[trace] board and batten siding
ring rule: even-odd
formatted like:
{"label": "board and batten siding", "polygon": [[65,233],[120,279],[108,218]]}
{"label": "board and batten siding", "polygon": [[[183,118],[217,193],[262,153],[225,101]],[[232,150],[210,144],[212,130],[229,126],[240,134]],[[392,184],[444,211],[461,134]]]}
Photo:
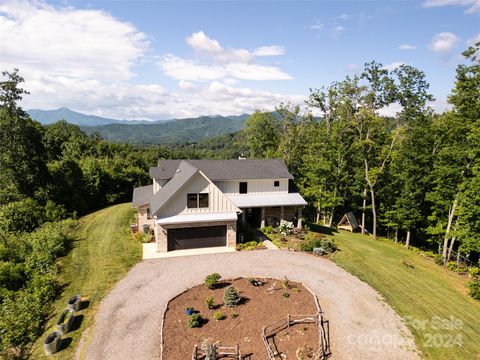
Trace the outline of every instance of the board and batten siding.
{"label": "board and batten siding", "polygon": [[[288,189],[289,179],[252,179],[250,180],[239,180],[219,181],[215,181],[215,183],[222,192],[226,194],[239,194],[239,182],[247,182],[248,184],[247,194],[263,194],[284,193],[288,193]],[[279,181],[279,187],[274,187],[274,181]]]}
{"label": "board and batten siding", "polygon": [[[221,192],[217,186],[210,182],[201,174],[197,173],[186,185],[174,196],[166,204],[159,212],[159,216],[168,216],[180,214],[197,213],[224,212],[233,212],[238,211],[238,208]],[[209,207],[203,208],[187,208],[187,193],[209,193]]]}

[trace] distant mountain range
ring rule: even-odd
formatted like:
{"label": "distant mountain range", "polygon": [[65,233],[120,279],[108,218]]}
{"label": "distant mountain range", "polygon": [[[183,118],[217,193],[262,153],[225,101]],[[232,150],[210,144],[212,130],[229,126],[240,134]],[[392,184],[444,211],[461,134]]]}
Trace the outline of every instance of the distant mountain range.
{"label": "distant mountain range", "polygon": [[66,108],[61,108],[56,110],[43,110],[35,109],[27,110],[27,113],[34,119],[45,125],[51,124],[61,120],[65,120],[70,123],[78,125],[88,133],[98,132],[104,139],[115,142],[123,142],[135,144],[165,144],[183,142],[195,142],[210,137],[218,136],[238,131],[244,128],[244,122],[249,115],[245,114],[236,116],[203,116],[195,118],[165,120],[153,121],[133,121],[112,119],[79,113]]}

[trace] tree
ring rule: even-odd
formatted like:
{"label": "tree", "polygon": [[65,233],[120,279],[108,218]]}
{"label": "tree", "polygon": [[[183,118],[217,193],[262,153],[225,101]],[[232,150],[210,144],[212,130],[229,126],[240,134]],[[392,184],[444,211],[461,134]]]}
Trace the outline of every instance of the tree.
{"label": "tree", "polygon": [[46,154],[42,141],[43,131],[40,124],[32,120],[17,104],[27,92],[18,86],[24,81],[18,74],[18,69],[11,73],[3,71],[2,75],[8,79],[0,83],[0,189],[0,204],[19,199],[25,196],[31,196],[49,180],[45,162]]}
{"label": "tree", "polygon": [[245,135],[246,144],[249,151],[249,157],[254,158],[265,158],[274,157],[278,147],[279,135],[279,121],[275,116],[268,112],[255,111],[246,121],[246,127],[244,131]]}

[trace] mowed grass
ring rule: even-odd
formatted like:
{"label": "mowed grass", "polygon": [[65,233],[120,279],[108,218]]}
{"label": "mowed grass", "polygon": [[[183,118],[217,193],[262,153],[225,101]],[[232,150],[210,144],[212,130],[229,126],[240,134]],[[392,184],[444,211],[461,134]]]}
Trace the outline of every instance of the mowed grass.
{"label": "mowed grass", "polygon": [[100,302],[114,286],[116,282],[123,278],[131,267],[141,260],[142,252],[141,245],[133,241],[129,228],[130,220],[134,214],[130,204],[117,205],[95,212],[80,219],[78,228],[73,232],[71,249],[67,256],[61,259],[63,266],[61,277],[65,288],[60,298],[55,302],[53,315],[48,324],[45,332],[33,346],[31,359],[46,359],[43,348],[43,342],[48,332],[55,330],[55,323],[59,314],[64,309],[70,296],[80,293],[85,300],[86,298],[88,307],[77,313],[74,330],[63,336],[62,350],[53,356],[49,356],[48,359],[73,359],[83,333],[85,333],[81,349],[85,348],[91,338],[95,315]]}
{"label": "mowed grass", "polygon": [[334,239],[340,250],[331,258],[335,263],[376,289],[407,323],[415,338],[416,344],[425,359],[480,359],[480,301],[469,298],[466,286],[468,279],[436,265],[431,259],[385,239],[374,240],[370,237],[343,231],[333,234]]}

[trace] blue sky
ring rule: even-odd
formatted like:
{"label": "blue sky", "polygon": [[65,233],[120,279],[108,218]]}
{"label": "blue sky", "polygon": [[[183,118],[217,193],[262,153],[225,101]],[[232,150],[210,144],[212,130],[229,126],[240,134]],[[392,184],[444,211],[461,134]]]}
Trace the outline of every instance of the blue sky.
{"label": "blue sky", "polygon": [[406,63],[424,70],[437,101],[431,105],[439,111],[445,109],[447,96],[453,85],[456,66],[463,61],[461,53],[468,45],[480,37],[480,0],[372,1],[79,1],[56,2],[0,0],[0,66],[2,70],[18,67],[26,80],[25,87],[32,93],[24,100],[23,107],[49,109],[65,106],[81,112],[118,118],[141,119],[158,119],[219,114],[227,115],[272,108],[283,100],[301,104],[311,88],[325,86],[350,74],[358,73],[365,62],[375,60],[390,68]]}

